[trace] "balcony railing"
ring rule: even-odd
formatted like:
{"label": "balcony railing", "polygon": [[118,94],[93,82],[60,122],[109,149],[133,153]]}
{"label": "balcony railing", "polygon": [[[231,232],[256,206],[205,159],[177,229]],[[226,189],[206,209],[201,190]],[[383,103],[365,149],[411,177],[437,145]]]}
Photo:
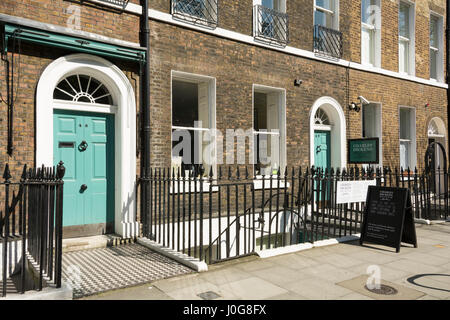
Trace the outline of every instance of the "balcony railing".
{"label": "balcony railing", "polygon": [[315,25],[314,28],[314,44],[313,42],[314,52],[315,52],[321,55],[338,59],[342,58],[343,51],[342,32],[335,30],[319,25]]}
{"label": "balcony railing", "polygon": [[218,19],[218,9],[217,0],[172,0],[172,14],[174,18],[187,22],[191,23],[205,26],[211,28],[217,27]]}
{"label": "balcony railing", "polygon": [[254,5],[254,35],[255,39],[273,44],[276,44],[284,47],[288,44],[289,40],[288,27],[288,15],[284,13],[271,9],[265,7],[260,5]]}

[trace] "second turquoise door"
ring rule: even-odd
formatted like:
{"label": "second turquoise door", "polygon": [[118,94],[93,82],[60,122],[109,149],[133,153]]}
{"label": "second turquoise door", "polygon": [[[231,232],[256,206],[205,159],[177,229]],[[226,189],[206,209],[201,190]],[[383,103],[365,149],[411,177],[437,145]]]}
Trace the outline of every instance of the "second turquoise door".
{"label": "second turquoise door", "polygon": [[318,168],[327,169],[331,169],[331,160],[330,137],[330,131],[315,131],[314,148],[315,155],[314,156],[314,166]]}
{"label": "second turquoise door", "polygon": [[88,113],[72,111],[54,110],[54,161],[56,165],[62,159],[66,168],[64,179],[63,216],[63,226],[102,225],[111,224],[114,220],[114,116],[107,114]]}

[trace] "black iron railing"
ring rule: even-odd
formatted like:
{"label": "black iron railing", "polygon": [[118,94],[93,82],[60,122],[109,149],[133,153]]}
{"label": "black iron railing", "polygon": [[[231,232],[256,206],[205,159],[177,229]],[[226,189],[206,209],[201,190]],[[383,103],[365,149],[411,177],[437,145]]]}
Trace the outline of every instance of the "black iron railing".
{"label": "black iron railing", "polygon": [[255,39],[277,45],[284,46],[288,45],[289,39],[289,26],[288,15],[284,13],[280,12],[276,10],[270,9],[260,5],[254,5],[254,35]]}
{"label": "black iron railing", "polygon": [[343,40],[342,32],[335,30],[319,25],[314,25],[313,45],[313,49],[315,53],[329,57],[337,59],[341,59],[343,52]]}
{"label": "black iron railing", "polygon": [[193,176],[189,171],[185,174],[168,169],[154,169],[147,177],[140,179],[139,185],[149,193],[150,209],[142,218],[143,235],[159,243],[164,246],[211,263],[252,254],[257,251],[358,234],[363,220],[365,202],[337,204],[337,185],[339,181],[372,180],[376,185],[408,188],[411,192],[414,213],[416,218],[429,219],[447,219],[449,215],[449,173],[439,169],[432,174],[400,170],[381,169],[369,170],[354,168],[347,170],[320,170],[313,168],[305,169],[278,170],[278,174],[267,176],[254,176],[249,174],[248,167],[244,171],[237,169],[233,175],[230,168],[224,175],[220,167],[216,178],[211,174],[204,176]]}
{"label": "black iron railing", "polygon": [[217,0],[172,0],[172,14],[174,18],[182,20],[191,23],[206,26],[211,28],[215,28],[218,23],[218,9]]}
{"label": "black iron railing", "polygon": [[35,169],[28,169],[24,166],[20,182],[12,182],[9,166],[5,166],[3,177],[4,181],[0,185],[0,220],[2,260],[2,297],[9,292],[23,292],[34,289],[41,290],[46,285],[52,284],[61,288],[62,256],[62,207],[64,166],[61,162],[57,167],[49,168],[44,167]]}

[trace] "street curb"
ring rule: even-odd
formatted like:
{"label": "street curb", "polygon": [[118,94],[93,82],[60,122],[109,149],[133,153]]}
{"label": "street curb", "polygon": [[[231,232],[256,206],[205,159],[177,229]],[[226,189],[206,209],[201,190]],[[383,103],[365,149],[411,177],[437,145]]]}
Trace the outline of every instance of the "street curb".
{"label": "street curb", "polygon": [[204,272],[208,271],[208,267],[206,263],[197,259],[163,246],[153,241],[146,238],[137,238],[137,243],[148,248],[157,252],[182,264],[198,272]]}

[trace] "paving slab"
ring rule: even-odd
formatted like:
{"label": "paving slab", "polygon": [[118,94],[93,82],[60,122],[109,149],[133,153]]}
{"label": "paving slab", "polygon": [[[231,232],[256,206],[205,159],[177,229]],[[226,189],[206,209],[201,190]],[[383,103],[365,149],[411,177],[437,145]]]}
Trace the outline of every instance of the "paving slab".
{"label": "paving slab", "polygon": [[363,275],[352,279],[338,283],[339,286],[343,287],[368,297],[378,300],[415,300],[425,295],[426,293],[400,285],[397,283],[381,280],[381,285],[388,286],[397,290],[397,294],[387,295],[374,293],[370,291],[366,288],[366,285],[368,277],[367,275]]}
{"label": "paving slab", "polygon": [[281,266],[276,266],[264,269],[256,270],[251,272],[252,275],[264,280],[268,281],[276,285],[282,286],[298,280],[304,279],[309,277],[309,274],[299,270],[295,270],[287,267]]}
{"label": "paving slab", "polygon": [[256,277],[250,278],[221,285],[220,289],[226,292],[232,292],[235,296],[240,297],[244,297],[249,300],[260,300],[269,299],[269,300],[273,297],[288,293],[288,290],[282,288],[260,278]]}
{"label": "paving slab", "polygon": [[350,290],[342,287],[337,286],[334,282],[321,279],[317,278],[310,278],[291,283],[285,286],[285,288],[309,299],[318,300],[332,300],[340,298],[352,293],[354,293]]}

